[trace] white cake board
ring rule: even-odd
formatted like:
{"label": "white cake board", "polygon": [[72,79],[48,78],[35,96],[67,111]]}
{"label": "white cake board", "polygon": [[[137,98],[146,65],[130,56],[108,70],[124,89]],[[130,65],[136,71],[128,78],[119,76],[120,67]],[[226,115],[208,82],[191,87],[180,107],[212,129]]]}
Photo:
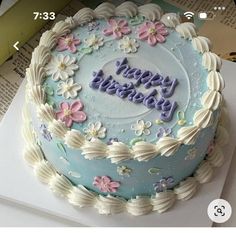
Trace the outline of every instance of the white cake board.
{"label": "white cake board", "polygon": [[[22,156],[22,152],[24,144],[21,135],[21,112],[24,101],[24,91],[25,83],[23,83],[0,126],[0,154],[1,158],[0,167],[0,198],[6,199],[28,207],[33,208],[88,226],[167,226],[171,227],[200,226],[209,226],[213,225],[207,215],[207,206],[213,200],[220,197],[235,147],[236,129],[236,124],[231,123],[230,132],[230,139],[229,143],[223,150],[225,155],[226,161],[222,168],[215,169],[213,180],[210,183],[202,185],[196,195],[190,201],[177,201],[173,208],[167,212],[162,214],[154,213],[146,216],[134,217],[128,214],[124,213],[112,216],[99,215],[95,209],[89,208],[78,209],[69,204],[66,200],[55,197],[47,186],[39,182],[33,173],[33,170],[27,165]],[[236,68],[236,64],[225,61],[222,70],[222,74],[226,82],[226,86],[224,94],[228,108],[230,118],[233,123],[236,118],[235,93],[236,80],[232,75]]]}

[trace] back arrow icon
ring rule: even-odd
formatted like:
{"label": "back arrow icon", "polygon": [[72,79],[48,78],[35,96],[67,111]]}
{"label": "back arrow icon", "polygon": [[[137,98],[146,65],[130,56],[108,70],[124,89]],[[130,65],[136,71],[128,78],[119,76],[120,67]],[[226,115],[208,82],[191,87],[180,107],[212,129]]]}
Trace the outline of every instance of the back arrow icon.
{"label": "back arrow icon", "polygon": [[16,50],[18,50],[20,49],[16,46],[20,43],[19,42],[18,40],[13,46]]}

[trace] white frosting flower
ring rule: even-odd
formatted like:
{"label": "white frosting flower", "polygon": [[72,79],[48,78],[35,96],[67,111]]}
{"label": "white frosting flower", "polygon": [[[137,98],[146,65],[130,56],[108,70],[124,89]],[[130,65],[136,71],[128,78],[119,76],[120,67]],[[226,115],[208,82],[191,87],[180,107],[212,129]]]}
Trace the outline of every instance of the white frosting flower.
{"label": "white frosting flower", "polygon": [[99,37],[94,34],[93,33],[90,37],[85,39],[84,42],[86,43],[88,47],[92,47],[94,50],[98,50],[99,48],[100,47],[104,45],[104,42],[102,37]]}
{"label": "white frosting flower", "polygon": [[74,83],[73,79],[71,78],[70,78],[65,81],[60,82],[58,85],[57,93],[58,95],[62,95],[65,99],[71,98],[75,98],[78,94],[78,92],[82,89],[81,85],[77,84],[79,83]]}
{"label": "white frosting flower", "polygon": [[142,134],[147,135],[151,134],[150,133],[149,127],[150,128],[152,124],[150,121],[145,122],[142,120],[137,120],[137,122],[135,124],[131,125],[131,129],[135,131],[135,133],[137,136],[141,136]]}
{"label": "white frosting flower", "polygon": [[75,57],[71,57],[68,55],[65,56],[61,54],[60,54],[56,56],[53,56],[51,60],[47,66],[46,65],[46,69],[47,75],[52,75],[52,79],[55,81],[61,80],[65,80],[70,76],[74,75],[74,71],[78,69],[80,67],[76,64],[76,59]]}
{"label": "white frosting flower", "polygon": [[125,176],[130,176],[130,175],[132,171],[132,169],[126,166],[118,166],[117,169],[117,173],[122,176],[127,175]]}
{"label": "white frosting flower", "polygon": [[118,43],[118,48],[124,52],[125,53],[133,53],[137,52],[137,47],[138,49],[139,45],[136,40],[136,39],[129,38],[128,36],[124,36]]}
{"label": "white frosting flower", "polygon": [[100,122],[97,122],[93,123],[89,123],[87,128],[84,128],[84,132],[86,133],[86,139],[89,140],[93,139],[94,138],[105,138],[106,134],[106,128],[102,126],[102,123]]}
{"label": "white frosting flower", "polygon": [[196,157],[197,153],[197,149],[195,147],[190,149],[187,151],[187,155],[188,154],[185,158],[185,160],[192,160]]}

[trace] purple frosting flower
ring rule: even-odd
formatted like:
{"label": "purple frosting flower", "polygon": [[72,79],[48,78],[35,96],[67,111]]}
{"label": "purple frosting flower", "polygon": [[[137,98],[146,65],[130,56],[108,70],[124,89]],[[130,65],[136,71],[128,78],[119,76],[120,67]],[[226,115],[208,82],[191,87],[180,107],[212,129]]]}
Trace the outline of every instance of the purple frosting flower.
{"label": "purple frosting flower", "polygon": [[161,137],[170,135],[172,132],[173,131],[169,128],[166,128],[163,127],[159,128],[159,129],[156,135],[158,138],[162,138]]}
{"label": "purple frosting flower", "polygon": [[52,137],[45,124],[42,124],[40,127],[40,132],[45,139],[50,142],[52,139]]}
{"label": "purple frosting flower", "polygon": [[174,182],[174,178],[171,176],[167,177],[161,177],[163,178],[159,181],[153,184],[153,186],[156,192],[162,192],[166,190],[171,187],[171,186]]}
{"label": "purple frosting flower", "polygon": [[93,21],[89,23],[88,26],[88,31],[98,30],[99,28],[99,22]]}
{"label": "purple frosting flower", "polygon": [[118,138],[109,138],[108,143],[107,141],[107,145],[112,145],[113,142],[118,142]]}

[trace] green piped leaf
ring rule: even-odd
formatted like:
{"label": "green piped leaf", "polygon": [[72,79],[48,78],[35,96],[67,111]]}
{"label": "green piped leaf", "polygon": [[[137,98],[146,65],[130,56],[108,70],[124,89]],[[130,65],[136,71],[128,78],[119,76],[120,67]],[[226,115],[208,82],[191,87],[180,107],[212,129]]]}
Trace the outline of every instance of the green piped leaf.
{"label": "green piped leaf", "polygon": [[129,20],[129,23],[133,26],[139,25],[140,24],[144,21],[144,17],[142,16],[136,16],[132,18]]}
{"label": "green piped leaf", "polygon": [[150,170],[149,168],[148,173],[152,175],[156,175],[160,172],[160,168],[154,167],[150,168]]}
{"label": "green piped leaf", "polygon": [[132,146],[136,144],[138,142],[143,141],[147,141],[143,138],[139,137],[137,138],[133,138],[130,142],[131,147]]}
{"label": "green piped leaf", "polygon": [[85,54],[89,54],[92,53],[93,49],[90,47],[84,47],[80,49],[79,50],[79,51]]}
{"label": "green piped leaf", "polygon": [[57,145],[58,149],[67,157],[67,153],[65,148],[63,144],[58,142]]}

